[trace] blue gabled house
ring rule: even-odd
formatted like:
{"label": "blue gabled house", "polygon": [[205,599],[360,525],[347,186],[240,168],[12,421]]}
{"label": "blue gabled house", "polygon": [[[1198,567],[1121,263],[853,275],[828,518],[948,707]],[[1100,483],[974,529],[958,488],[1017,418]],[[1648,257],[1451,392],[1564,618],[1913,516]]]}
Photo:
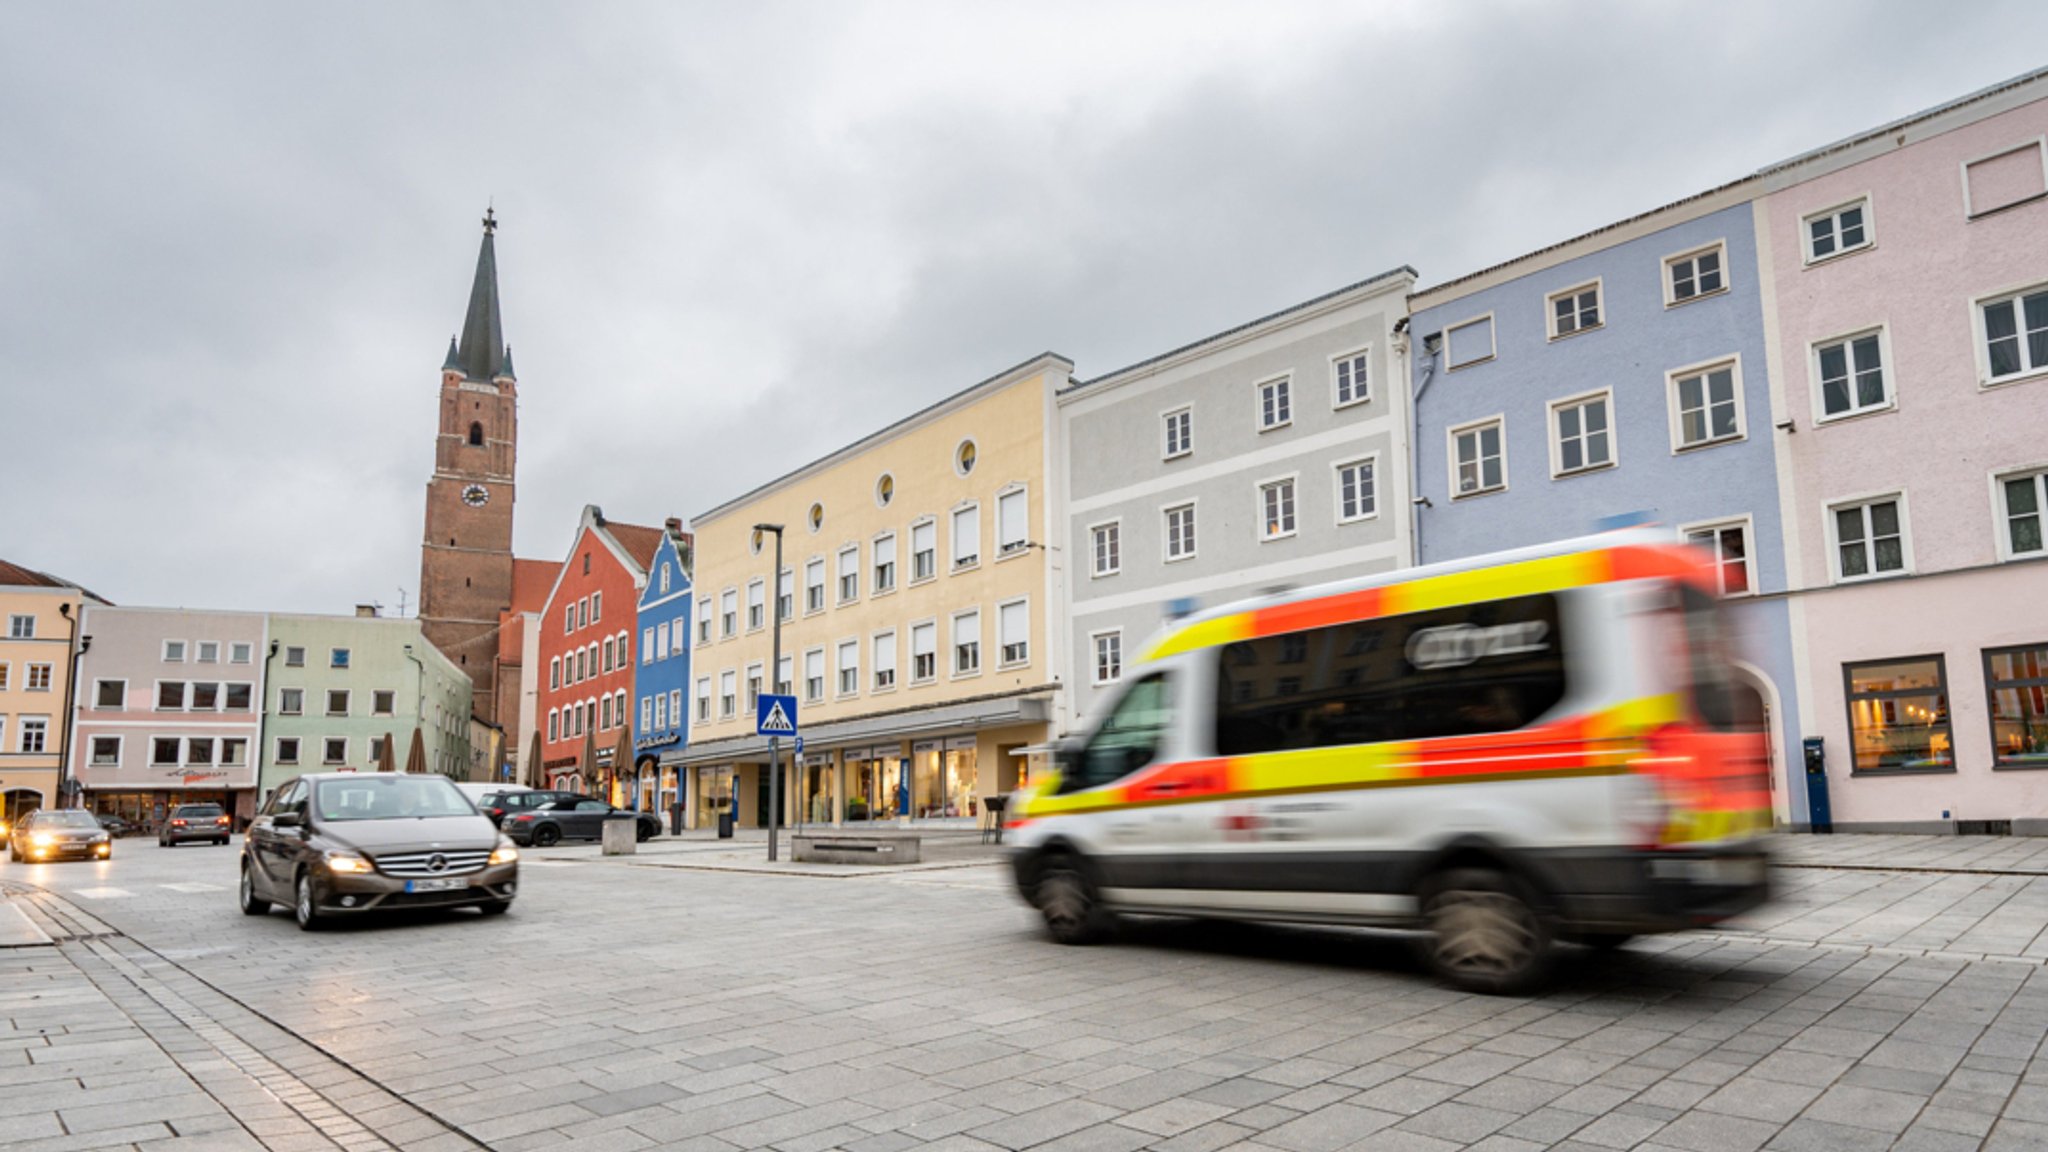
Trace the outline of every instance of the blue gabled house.
{"label": "blue gabled house", "polygon": [[675,767],[663,767],[663,759],[687,746],[689,728],[685,711],[689,685],[692,651],[689,632],[693,561],[691,535],[683,530],[679,519],[670,519],[650,566],[637,610],[639,640],[634,682],[633,740],[636,782],[629,802],[636,807],[664,812],[680,800]]}

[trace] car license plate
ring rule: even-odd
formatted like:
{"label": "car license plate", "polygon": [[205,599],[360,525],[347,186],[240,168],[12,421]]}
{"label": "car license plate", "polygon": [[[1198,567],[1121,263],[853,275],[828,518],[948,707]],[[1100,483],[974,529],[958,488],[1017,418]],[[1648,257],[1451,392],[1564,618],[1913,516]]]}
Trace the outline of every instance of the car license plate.
{"label": "car license plate", "polygon": [[406,892],[411,893],[443,891],[459,889],[467,886],[467,880],[463,878],[431,878],[406,881]]}

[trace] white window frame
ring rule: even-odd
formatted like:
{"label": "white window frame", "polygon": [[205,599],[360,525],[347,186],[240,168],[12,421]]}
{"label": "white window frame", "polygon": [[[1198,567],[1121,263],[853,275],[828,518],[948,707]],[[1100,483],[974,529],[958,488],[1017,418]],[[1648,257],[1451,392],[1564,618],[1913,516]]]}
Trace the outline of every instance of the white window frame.
{"label": "white window frame", "polygon": [[195,653],[194,662],[199,663],[220,663],[220,643],[216,641],[197,641],[194,646]]}
{"label": "white window frame", "polygon": [[728,668],[720,671],[718,681],[718,702],[720,719],[731,719],[737,716],[740,687],[738,669]]}
{"label": "white window frame", "polygon": [[[982,655],[982,637],[979,626],[981,612],[978,607],[957,612],[951,615],[948,637],[949,667],[949,678],[957,680],[979,676],[986,665]],[[962,620],[971,620],[976,662],[973,668],[963,671],[959,664],[959,652]]]}
{"label": "white window frame", "polygon": [[[1666,406],[1672,455],[1677,455],[1745,441],[1748,437],[1744,381],[1740,354],[1709,359],[1667,371],[1665,375]],[[1683,425],[1680,407],[1679,380],[1692,375],[1704,376],[1725,365],[1730,368],[1736,430],[1734,434],[1687,444],[1682,439]],[[1712,404],[1710,395],[1707,400],[1710,417]]]}
{"label": "white window frame", "polygon": [[233,664],[251,664],[253,660],[253,644],[249,642],[231,642],[229,649],[229,662]]}
{"label": "white window frame", "polygon": [[764,630],[769,624],[768,603],[765,578],[756,578],[747,582],[745,603],[744,632],[750,634]]}
{"label": "white window frame", "polygon": [[[752,697],[743,708],[742,715],[757,708],[759,696],[769,694],[771,690],[768,682],[765,661],[755,661],[746,665],[740,684],[742,698]],[[755,688],[757,682],[761,687]]]}
{"label": "white window frame", "polygon": [[[2027,348],[2024,308],[2019,302],[2023,297],[2048,291],[2048,281],[2037,281],[1977,296],[1970,303],[1979,386],[1980,391],[2048,377],[2048,363],[2024,365]],[[2016,373],[1994,378],[1991,369],[1988,331],[1984,315],[1986,308],[2008,302],[2013,302],[2024,367]]]}
{"label": "white window frame", "polygon": [[736,586],[729,586],[721,591],[719,601],[720,639],[730,639],[740,634],[740,622],[739,591]]}
{"label": "white window frame", "polygon": [[[1816,425],[1833,423],[1897,409],[1897,394],[1893,373],[1895,366],[1890,345],[1888,324],[1879,324],[1853,329],[1841,334],[1809,342],[1807,353],[1813,421]],[[1848,386],[1852,407],[1840,413],[1826,413],[1821,355],[1824,346],[1844,345],[1846,356],[1856,340],[1871,335],[1877,336],[1884,395],[1884,399],[1878,404],[1861,407],[1854,406],[1857,372],[1852,357],[1849,362]]]}
{"label": "white window frame", "polygon": [[[1089,632],[1091,671],[1091,683],[1096,686],[1104,686],[1119,682],[1124,664],[1122,646],[1122,628],[1111,628]],[[1102,642],[1106,639],[1113,639],[1116,644],[1116,668],[1113,675],[1103,676],[1103,663]]]}
{"label": "white window frame", "polygon": [[[96,768],[117,768],[121,766],[125,751],[125,738],[121,735],[94,734],[89,737],[86,750],[88,766]],[[102,741],[112,741],[114,746],[113,760],[104,763],[98,758],[97,745]]]}
{"label": "white window frame", "polygon": [[[1595,277],[1589,280],[1547,294],[1544,299],[1545,327],[1548,341],[1553,342],[1605,328],[1607,313],[1604,292],[1604,277]],[[1572,297],[1574,304],[1573,310],[1575,322],[1579,312],[1577,298],[1590,290],[1594,295],[1594,308],[1597,319],[1593,323],[1576,327],[1569,331],[1560,331],[1554,306],[1561,298]]]}
{"label": "white window frame", "polygon": [[[1192,404],[1183,404],[1161,412],[1161,460],[1168,461],[1192,455]],[[1184,444],[1176,451],[1172,444],[1172,433],[1173,419],[1178,416],[1186,416],[1186,434]]]}
{"label": "white window frame", "polygon": [[[1301,491],[1298,471],[1257,479],[1254,484],[1255,506],[1254,526],[1257,540],[1264,543],[1288,539],[1298,535],[1301,519]],[[1269,529],[1266,513],[1267,491],[1285,484],[1288,488],[1289,524],[1284,530],[1274,531]]]}
{"label": "white window frame", "polygon": [[[1121,570],[1122,543],[1121,538],[1121,517],[1116,517],[1085,526],[1088,537],[1089,570],[1091,579],[1105,578],[1119,574]],[[1112,534],[1112,549],[1114,553],[1114,562],[1105,568],[1102,562],[1102,548],[1099,534],[1106,531]]]}
{"label": "white window frame", "polygon": [[[940,572],[937,562],[938,551],[937,526],[936,516],[925,516],[912,521],[908,530],[910,545],[911,576],[907,584],[918,585],[936,579]],[[930,529],[930,570],[922,575],[917,575],[917,534],[920,528]]]}
{"label": "white window frame", "polygon": [[[972,570],[980,566],[982,556],[981,543],[981,525],[978,501],[968,501],[955,505],[948,513],[948,542],[949,572],[962,572]],[[975,551],[964,558],[960,555],[958,525],[963,514],[971,515],[974,525],[974,539]]]}
{"label": "white window frame", "polygon": [[[22,714],[17,716],[16,752],[27,755],[44,755],[54,751],[50,746],[50,716],[43,714]],[[28,738],[32,730],[40,737],[37,748],[28,747]]]}
{"label": "white window frame", "polygon": [[[1353,524],[1377,519],[1380,514],[1381,494],[1380,453],[1375,452],[1362,457],[1351,458],[1334,462],[1331,467],[1332,493],[1332,505],[1334,522],[1339,525]],[[1343,505],[1343,471],[1361,466],[1367,467],[1371,475],[1373,491],[1371,510],[1346,517]]]}
{"label": "white window frame", "polygon": [[[1913,575],[1915,570],[1912,542],[1912,532],[1906,491],[1901,488],[1855,495],[1827,501],[1824,506],[1824,539],[1827,543],[1830,580],[1835,584],[1858,584]],[[1866,538],[1866,547],[1870,549],[1872,571],[1858,576],[1845,576],[1841,569],[1841,543],[1837,533],[1836,512],[1854,507],[1860,508],[1888,501],[1895,502],[1898,507],[1902,567],[1896,571],[1876,572],[1874,540]]]}
{"label": "white window frame", "polygon": [[[1180,500],[1158,506],[1162,533],[1162,562],[1170,564],[1193,560],[1198,556],[1201,536],[1198,510],[1199,498]],[[1173,553],[1173,538],[1171,514],[1185,509],[1189,514],[1190,532],[1195,546],[1180,554]]]}
{"label": "white window frame", "polygon": [[708,676],[695,678],[694,710],[692,714],[692,723],[698,725],[708,725],[715,721],[713,710],[713,678]]}
{"label": "white window frame", "polygon": [[54,690],[54,664],[47,662],[30,662],[25,665],[25,674],[22,686],[24,692],[47,693]]}
{"label": "white window frame", "polygon": [[1758,596],[1757,539],[1752,515],[1744,514],[1681,524],[1677,530],[1680,538],[1690,543],[1690,537],[1697,533],[1717,533],[1732,528],[1741,529],[1745,543],[1745,555],[1743,560],[1747,581],[1747,591],[1728,593],[1722,583],[1718,539],[1716,543],[1716,582],[1722,598],[1740,598]]}
{"label": "white window frame", "polygon": [[[840,638],[833,644],[833,699],[842,700],[857,698],[860,693],[861,668],[860,659],[861,639],[857,636]],[[853,653],[853,662],[850,666],[845,663],[844,656],[849,645]],[[853,688],[846,688],[847,674],[850,670]]]}
{"label": "white window frame", "polygon": [[[125,678],[99,677],[94,679],[92,701],[89,710],[114,711],[127,711],[128,689],[129,681]],[[105,684],[118,684],[121,688],[122,703],[117,706],[107,706],[100,704],[100,686]],[[0,675],[0,686],[4,686],[6,678]]]}
{"label": "white window frame", "polygon": [[[348,755],[349,741],[348,737],[322,737],[322,765],[348,764],[349,759]],[[337,757],[330,754],[337,743],[340,747],[340,755]]]}
{"label": "white window frame", "polygon": [[[1988,473],[1998,559],[2002,562],[2016,562],[2023,563],[2048,559],[2048,461],[2040,461],[2026,466],[1999,469]],[[2034,483],[2038,508],[2035,514],[2040,519],[2045,545],[2039,550],[2021,553],[2012,549],[2010,519],[2005,489],[2006,482],[2030,478]]]}
{"label": "white window frame", "polygon": [[[1452,501],[1471,499],[1508,491],[1511,486],[1511,474],[1509,464],[1509,449],[1504,412],[1454,425],[1446,429],[1446,436],[1448,472],[1447,479]],[[1457,439],[1462,433],[1482,431],[1487,425],[1498,425],[1500,445],[1500,485],[1486,488],[1483,481],[1483,455],[1479,456],[1481,486],[1470,492],[1460,492],[1458,481],[1459,464]]]}
{"label": "white window frame", "polygon": [[[997,562],[1025,555],[1031,551],[1031,517],[1028,485],[1017,483],[1006,486],[997,493],[995,503]],[[1021,500],[1023,505],[1022,521],[1023,537],[1013,542],[1003,538],[1003,510],[1004,502],[1013,498]]]}
{"label": "white window frame", "polygon": [[2022,142],[1959,161],[1959,171],[1963,189],[1965,218],[1969,221],[1986,218],[2014,208],[2039,201],[2048,196],[2048,190],[1981,212],[1974,207],[1969,174],[1971,167],[2031,149],[2036,153],[2037,161],[2042,167],[2044,188],[2048,188],[2048,136],[2037,136]]}
{"label": "white window frame", "polygon": [[[996,667],[1000,670],[1029,666],[1034,646],[1032,640],[1031,598],[1027,595],[999,601],[996,605],[998,663]],[[1005,607],[1023,605],[1025,620],[1024,658],[1018,660],[1007,659],[1002,638],[1002,614]]]}
{"label": "white window frame", "polygon": [[[911,623],[907,630],[910,671],[908,682],[913,685],[934,683],[937,679],[939,637],[936,617],[928,617]],[[920,676],[917,670],[917,641],[920,630],[928,630],[932,648],[932,674]]]}
{"label": "white window frame", "polygon": [[[772,610],[776,621],[786,623],[795,619],[797,614],[796,593],[796,572],[793,566],[783,568],[778,574],[776,590]],[[787,611],[784,610],[785,600],[787,604]]]}
{"label": "white window frame", "polygon": [[[805,687],[804,698],[806,702],[817,703],[826,699],[826,691],[831,682],[826,656],[827,649],[815,646],[804,651],[803,655],[805,678]],[[818,692],[814,694],[810,691],[811,671],[811,660],[816,657],[818,668]]]}
{"label": "white window frame", "polygon": [[[186,663],[190,645],[188,641],[167,639],[162,642],[162,662],[171,663]],[[172,655],[174,645],[176,650],[176,655]]]}
{"label": "white window frame", "polygon": [[[281,765],[295,765],[299,763],[302,752],[302,738],[291,736],[277,736],[275,740],[273,755],[275,763]],[[292,745],[290,757],[286,756],[285,745],[288,741]]]}
{"label": "white window frame", "polygon": [[33,613],[14,613],[9,615],[9,625],[6,640],[31,640],[36,638],[37,616]]}
{"label": "white window frame", "polygon": [[[871,598],[892,594],[902,585],[901,558],[895,546],[897,535],[893,529],[874,534],[869,543],[869,578]],[[890,582],[887,588],[881,588],[878,569],[883,562],[880,558],[881,546],[885,540],[889,543],[890,558],[887,562],[890,567]]]}
{"label": "white window frame", "polygon": [[[879,694],[893,691],[899,685],[898,666],[897,635],[894,629],[883,629],[872,634],[870,638],[870,674],[873,679],[872,693]],[[883,647],[885,640],[888,647],[888,667],[883,666]],[[885,684],[881,678],[885,673],[889,678]]]}
{"label": "white window frame", "polygon": [[[1369,343],[1329,357],[1332,410],[1336,411],[1370,402],[1372,398],[1372,384],[1371,357],[1373,345]],[[1340,365],[1363,360],[1366,368],[1363,388],[1361,392],[1357,383],[1358,373],[1354,370],[1353,375],[1355,396],[1347,400],[1341,394],[1339,377]]]}
{"label": "white window frame", "polygon": [[[1254,382],[1255,407],[1254,412],[1254,431],[1261,434],[1289,427],[1293,424],[1292,370],[1265,377]],[[1284,418],[1268,422],[1266,416],[1268,389],[1277,389],[1276,396],[1283,398],[1286,413]],[[1276,410],[1282,405],[1276,402],[1274,406]]]}
{"label": "white window frame", "polygon": [[[829,595],[829,567],[824,556],[820,555],[807,559],[805,566],[805,616],[824,612],[830,604]],[[818,583],[814,586],[808,580],[814,567],[818,577]],[[811,593],[813,587],[817,589],[816,606],[811,606]]]}
{"label": "white window frame", "polygon": [[[1446,372],[1453,372],[1493,361],[1498,356],[1497,332],[1494,326],[1494,313],[1490,311],[1444,326],[1443,331],[1443,352]],[[1472,327],[1483,323],[1486,327],[1489,338],[1487,354],[1459,363],[1452,360],[1455,343],[1454,335],[1459,330]]]}
{"label": "white window frame", "polygon": [[[835,554],[835,602],[840,605],[852,604],[860,600],[862,569],[862,550],[858,542],[842,546]],[[846,580],[849,575],[853,578],[853,590],[851,595],[846,594]],[[847,568],[845,563],[849,554],[852,558],[851,570]]]}
{"label": "white window frame", "polygon": [[695,597],[697,608],[697,646],[709,646],[715,638],[713,628],[716,613],[713,596]]}
{"label": "white window frame", "polygon": [[[1618,439],[1615,426],[1614,402],[1611,388],[1601,388],[1557,399],[1549,402],[1547,414],[1547,438],[1552,479],[1560,479],[1608,470],[1618,466]],[[1569,470],[1564,467],[1562,457],[1563,438],[1558,421],[1559,413],[1566,408],[1582,407],[1595,401],[1605,404],[1608,460],[1598,464],[1585,464]],[[1584,440],[1586,434],[1582,416],[1580,438]]]}
{"label": "white window frame", "polygon": [[[1820,209],[1802,214],[1799,219],[1799,237],[1804,267],[1810,267],[1874,248],[1877,242],[1873,196],[1866,192]],[[1864,241],[1852,247],[1840,247],[1839,242],[1840,227],[1838,219],[1833,228],[1838,245],[1833,252],[1817,256],[1813,249],[1811,223],[1822,218],[1837,217],[1843,212],[1860,205],[1863,210]]]}
{"label": "white window frame", "polygon": [[[1677,308],[1703,300],[1727,294],[1733,290],[1726,239],[1722,238],[1667,255],[1660,262],[1661,291],[1665,309]],[[1710,291],[1697,291],[1691,296],[1678,298],[1675,288],[1675,266],[1681,262],[1695,259],[1710,253],[1719,253],[1721,285]],[[1694,279],[1697,284],[1699,270],[1694,266]]]}

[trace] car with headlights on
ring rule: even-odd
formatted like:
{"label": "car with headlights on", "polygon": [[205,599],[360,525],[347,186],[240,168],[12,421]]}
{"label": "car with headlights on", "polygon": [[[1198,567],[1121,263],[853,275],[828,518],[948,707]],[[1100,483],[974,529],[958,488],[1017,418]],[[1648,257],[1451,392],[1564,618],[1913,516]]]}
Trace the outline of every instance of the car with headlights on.
{"label": "car with headlights on", "polygon": [[217,803],[179,805],[173,810],[158,833],[158,842],[160,847],[172,847],[189,842],[204,842],[222,845],[229,844],[232,831],[232,820]]}
{"label": "car with headlights on", "polygon": [[444,777],[430,774],[344,773],[311,774],[288,780],[274,792],[243,837],[238,899],[245,915],[264,915],[275,902],[290,907],[301,929],[313,930],[338,917],[381,910],[475,906],[488,915],[508,911],[517,892],[518,849]]}
{"label": "car with headlights on", "polygon": [[40,809],[22,819],[13,829],[9,843],[9,853],[14,862],[66,859],[110,859],[112,838],[89,811]]}

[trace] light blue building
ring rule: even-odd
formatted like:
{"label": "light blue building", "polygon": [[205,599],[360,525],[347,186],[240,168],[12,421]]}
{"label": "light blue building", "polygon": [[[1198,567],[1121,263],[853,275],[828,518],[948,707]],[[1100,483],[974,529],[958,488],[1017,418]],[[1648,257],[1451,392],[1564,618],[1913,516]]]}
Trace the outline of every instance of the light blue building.
{"label": "light blue building", "polygon": [[1805,790],[1793,787],[1797,745],[1788,746],[1788,719],[1798,714],[1778,492],[1777,416],[1773,412],[1752,200],[1762,189],[1743,181],[1419,293],[1411,299],[1410,340],[1414,414],[1414,541],[1424,564],[1583,535],[1632,520],[1670,527],[1716,552],[1756,709],[1772,740],[1774,805],[1781,820],[1805,823]]}
{"label": "light blue building", "polygon": [[639,808],[666,811],[682,795],[675,787],[675,767],[663,767],[663,760],[685,749],[688,739],[688,718],[685,711],[690,679],[692,645],[689,634],[693,558],[691,536],[682,531],[680,521],[670,519],[648,570],[648,577],[638,605],[639,657],[635,670],[633,727],[636,779],[628,803]]}

